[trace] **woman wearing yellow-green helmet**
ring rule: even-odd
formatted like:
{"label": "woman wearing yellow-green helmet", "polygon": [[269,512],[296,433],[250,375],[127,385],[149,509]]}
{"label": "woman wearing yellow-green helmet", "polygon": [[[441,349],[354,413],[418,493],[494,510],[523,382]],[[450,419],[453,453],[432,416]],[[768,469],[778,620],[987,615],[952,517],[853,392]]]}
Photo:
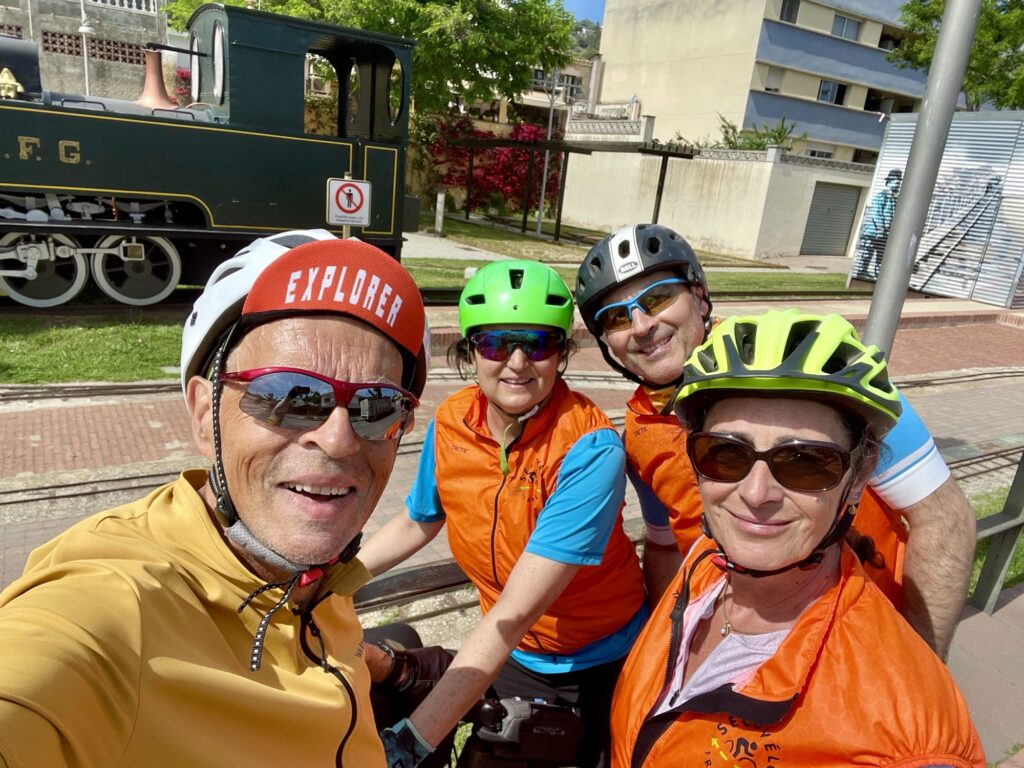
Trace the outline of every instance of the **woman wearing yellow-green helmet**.
{"label": "woman wearing yellow-green helmet", "polygon": [[430,541],[446,524],[452,555],[477,587],[484,617],[466,641],[446,675],[409,720],[421,739],[433,747],[490,685],[500,697],[538,698],[579,708],[585,733],[575,765],[607,765],[607,726],[611,695],[623,660],[646,618],[645,595],[636,552],[622,529],[621,510],[625,488],[622,442],[606,416],[586,397],[569,389],[561,377],[572,346],[573,308],[571,294],[555,270],[532,261],[502,261],[482,267],[468,282],[458,303],[461,338],[449,352],[449,363],[476,381],[442,402],[427,430],[417,478],[407,501],[407,515],[399,515],[363,548],[361,558],[375,574],[401,561]]}
{"label": "woman wearing yellow-green helmet", "polygon": [[686,449],[697,476],[703,504],[702,531],[630,654],[616,691],[611,724],[613,765],[654,768],[687,764],[746,765],[826,766],[881,765],[984,767],[984,756],[963,699],[944,664],[901,617],[870,579],[843,538],[877,457],[882,436],[896,423],[901,407],[879,348],[862,344],[850,323],[837,315],[816,316],[793,311],[727,319],[690,356],[676,400],[676,412],[688,430]]}

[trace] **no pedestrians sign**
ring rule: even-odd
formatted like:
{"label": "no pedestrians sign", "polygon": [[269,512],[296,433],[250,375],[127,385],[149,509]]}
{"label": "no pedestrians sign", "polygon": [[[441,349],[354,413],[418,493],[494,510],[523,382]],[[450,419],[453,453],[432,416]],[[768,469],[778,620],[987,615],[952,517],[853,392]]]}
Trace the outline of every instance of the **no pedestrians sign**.
{"label": "no pedestrians sign", "polygon": [[370,222],[371,183],[367,181],[337,178],[329,178],[327,188],[327,223],[334,225],[345,225],[368,226]]}

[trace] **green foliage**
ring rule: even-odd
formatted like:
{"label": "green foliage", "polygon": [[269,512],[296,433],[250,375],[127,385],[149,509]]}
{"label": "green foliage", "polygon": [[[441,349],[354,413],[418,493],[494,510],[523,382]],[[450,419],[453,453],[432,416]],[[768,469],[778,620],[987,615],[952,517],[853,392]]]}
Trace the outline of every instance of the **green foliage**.
{"label": "green foliage", "polygon": [[306,133],[333,137],[338,135],[337,127],[338,107],[338,101],[336,91],[328,95],[320,95],[307,93],[304,98],[305,113],[304,118],[304,128]]}
{"label": "green foliage", "polygon": [[600,51],[601,28],[598,23],[588,20],[582,20],[577,22],[572,35],[572,57],[589,60],[594,58]]}
{"label": "green foliage", "polygon": [[691,147],[702,148],[719,148],[743,150],[765,150],[771,146],[780,146],[788,151],[792,150],[794,141],[807,139],[806,131],[798,136],[792,135],[797,125],[796,121],[788,123],[785,117],[774,125],[765,124],[760,127],[755,123],[752,129],[742,129],[719,113],[719,120],[721,137],[717,140],[711,140],[706,137],[693,141],[684,138],[677,132],[675,138]]}
{"label": "green foliage", "polygon": [[[977,110],[983,103],[992,102],[1000,109],[1019,109],[1024,107],[1024,0],[981,0],[980,14],[962,86],[967,99],[968,109]],[[899,66],[930,70],[946,0],[907,0],[901,8],[900,16],[907,35],[888,57]]]}
{"label": "green foliage", "polygon": [[[330,3],[319,0],[261,0],[261,10],[410,38],[418,42],[413,52],[412,93],[417,110],[443,112],[455,98],[465,103],[502,96],[512,98],[529,89],[535,66],[548,70],[568,64],[574,20],[559,0],[518,0],[509,3],[496,0],[336,0]],[[174,27],[183,30],[191,13],[206,0],[173,0],[167,7],[168,22]],[[244,5],[244,0],[223,0],[226,4]]]}

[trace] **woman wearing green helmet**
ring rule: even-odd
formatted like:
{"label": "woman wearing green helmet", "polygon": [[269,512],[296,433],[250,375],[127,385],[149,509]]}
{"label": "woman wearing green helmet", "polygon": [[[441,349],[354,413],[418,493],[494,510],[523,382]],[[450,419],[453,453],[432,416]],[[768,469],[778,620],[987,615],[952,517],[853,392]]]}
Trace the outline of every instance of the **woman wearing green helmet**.
{"label": "woman wearing green helmet", "polygon": [[606,765],[610,699],[623,660],[646,618],[645,595],[636,551],[623,531],[621,513],[625,488],[623,446],[607,417],[586,397],[569,389],[562,377],[572,345],[573,304],[569,290],[554,270],[532,261],[493,262],[477,272],[466,285],[459,302],[460,339],[449,352],[449,361],[465,377],[470,371],[476,380],[441,403],[425,435],[417,478],[406,502],[407,514],[397,516],[363,547],[360,557],[375,575],[403,560],[434,538],[446,523],[452,555],[478,589],[483,617],[431,695],[393,732],[412,731],[425,746],[434,747],[491,685],[499,697],[539,698],[580,708],[584,734],[575,765]]}
{"label": "woman wearing green helmet", "polygon": [[724,320],[689,358],[675,408],[688,431],[686,448],[697,477],[703,504],[703,536],[697,540],[628,657],[616,692],[611,724],[613,765],[658,767],[699,762],[701,754],[731,764],[805,766],[891,765],[938,766],[985,766],[983,752],[961,696],[946,668],[866,575],[859,560],[843,539],[876,459],[883,435],[896,423],[901,407],[879,348],[862,344],[851,325],[838,315],[814,316],[794,310]]}

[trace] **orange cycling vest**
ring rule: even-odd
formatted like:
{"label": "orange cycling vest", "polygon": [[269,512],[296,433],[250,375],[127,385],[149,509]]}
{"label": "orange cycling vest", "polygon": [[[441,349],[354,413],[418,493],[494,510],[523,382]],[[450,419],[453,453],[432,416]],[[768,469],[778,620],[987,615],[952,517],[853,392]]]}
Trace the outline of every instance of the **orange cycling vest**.
{"label": "orange cycling vest", "polygon": [[[555,490],[563,458],[580,437],[596,430],[613,428],[606,415],[583,395],[573,391],[559,378],[548,402],[526,423],[520,438],[507,448],[508,475],[502,475],[498,445],[486,424],[486,399],[476,385],[463,388],[444,401],[434,415],[437,490],[446,515],[449,545],[456,561],[478,590],[483,614],[497,601],[511,572],[527,544],[548,499]],[[567,655],[620,629],[634,617],[646,598],[636,550],[622,530],[621,508],[600,565],[580,567],[571,582],[518,644],[521,651]]]}
{"label": "orange cycling vest", "polygon": [[[669,524],[681,554],[685,556],[700,535],[701,502],[696,477],[685,451],[687,432],[674,414],[662,415],[645,387],[639,386],[627,404],[624,433],[624,439],[627,461],[633,473],[652,490],[669,512]],[[900,514],[891,508],[869,487],[862,496],[856,516],[855,529],[857,533],[872,537],[877,555],[874,562],[865,564],[866,571],[896,607],[901,608],[904,552],[908,532]]]}
{"label": "orange cycling vest", "polygon": [[[672,615],[682,590],[684,576],[699,553],[714,546],[708,539],[701,539],[662,599],[633,648],[620,676],[612,705],[612,768],[695,766],[762,768],[771,766],[828,768],[832,766],[985,766],[983,750],[960,693],[946,667],[904,620],[865,573],[853,551],[843,544],[839,581],[806,609],[771,658],[758,666],[746,682],[726,685],[693,698],[656,717],[648,718],[666,684],[670,640],[673,634]],[[724,574],[706,559],[698,564],[691,579],[691,604],[722,581]]]}

